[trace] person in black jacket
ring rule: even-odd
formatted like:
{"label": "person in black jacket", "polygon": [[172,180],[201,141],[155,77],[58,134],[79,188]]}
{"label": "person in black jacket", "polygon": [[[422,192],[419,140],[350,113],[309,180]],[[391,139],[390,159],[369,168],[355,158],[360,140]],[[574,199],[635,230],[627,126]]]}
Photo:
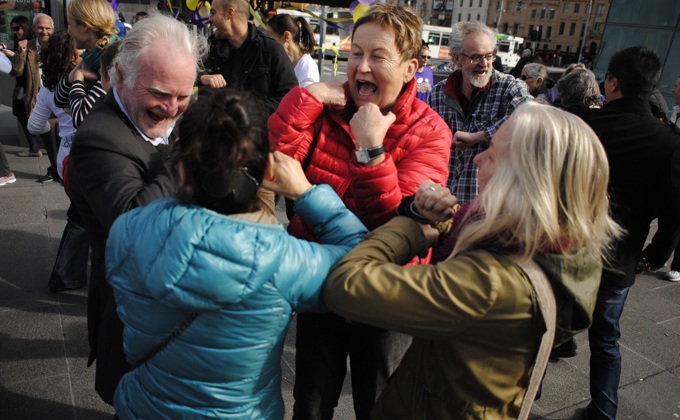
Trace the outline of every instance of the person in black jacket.
{"label": "person in black jacket", "polygon": [[210,11],[210,22],[216,32],[209,39],[210,48],[208,56],[204,63],[206,71],[199,79],[201,85],[217,88],[226,87],[238,90],[246,90],[255,96],[268,115],[274,113],[284,95],[298,84],[292,64],[281,45],[267,34],[248,22],[249,6],[245,0],[215,0]]}
{"label": "person in black jacket", "polygon": [[621,356],[618,343],[621,332],[619,323],[629,289],[635,281],[635,267],[649,232],[650,223],[658,216],[659,232],[657,238],[660,249],[664,249],[663,262],[668,259],[680,233],[680,136],[668,125],[660,121],[652,114],[649,98],[660,77],[661,63],[657,54],[647,47],[639,46],[625,49],[616,53],[609,63],[604,84],[606,103],[601,109],[573,106],[566,108],[579,116],[592,127],[604,145],[610,164],[610,182],[611,210],[615,219],[628,233],[615,245],[615,255],[612,266],[604,270],[589,336],[591,354],[590,369],[590,391],[592,399],[585,412],[589,419],[615,419],[617,408],[617,393],[621,371]]}
{"label": "person in black jacket", "polygon": [[169,138],[175,123],[187,108],[194,91],[198,65],[207,46],[204,38],[192,33],[179,21],[160,14],[138,22],[122,42],[110,75],[112,88],[102,102],[90,111],[75,135],[68,165],[72,201],[83,218],[91,246],[91,269],[88,296],[88,335],[90,347],[88,366],[96,360],[95,390],[106,403],[112,404],[114,391],[120,379],[129,369],[123,350],[123,326],[117,314],[112,290],[105,277],[105,247],[110,228],[117,217],[131,209],[145,205],[158,198],[173,196],[178,190],[179,182],[170,158],[172,143]]}

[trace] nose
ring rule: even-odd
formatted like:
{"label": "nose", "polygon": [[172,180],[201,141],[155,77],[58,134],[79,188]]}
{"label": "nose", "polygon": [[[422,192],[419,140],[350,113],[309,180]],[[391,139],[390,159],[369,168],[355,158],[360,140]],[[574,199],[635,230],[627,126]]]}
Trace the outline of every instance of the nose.
{"label": "nose", "polygon": [[368,64],[368,60],[365,56],[360,59],[360,61],[357,66],[357,71],[363,73],[369,72],[370,70],[370,65]]}

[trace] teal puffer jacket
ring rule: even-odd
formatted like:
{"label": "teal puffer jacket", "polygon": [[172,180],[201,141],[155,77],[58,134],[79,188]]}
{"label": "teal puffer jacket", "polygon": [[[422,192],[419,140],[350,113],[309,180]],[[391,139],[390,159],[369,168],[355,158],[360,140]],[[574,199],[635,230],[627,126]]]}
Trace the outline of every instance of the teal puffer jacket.
{"label": "teal puffer jacket", "polygon": [[314,186],[296,201],[296,210],[315,230],[322,243],[311,243],[291,237],[280,224],[259,223],[219,214],[203,208],[184,205],[174,199],[160,199],[143,208],[133,210],[118,218],[111,229],[106,252],[107,279],[114,289],[118,313],[124,324],[124,348],[128,361],[133,364],[142,359],[193,312],[200,314],[185,331],[151,359],[122,378],[115,393],[115,410],[121,419],[202,418],[238,419],[281,419],[285,413],[281,393],[280,359],[285,334],[293,311],[325,311],[320,295],[322,285],[330,268],[366,235],[366,228],[344,205],[329,186]]}

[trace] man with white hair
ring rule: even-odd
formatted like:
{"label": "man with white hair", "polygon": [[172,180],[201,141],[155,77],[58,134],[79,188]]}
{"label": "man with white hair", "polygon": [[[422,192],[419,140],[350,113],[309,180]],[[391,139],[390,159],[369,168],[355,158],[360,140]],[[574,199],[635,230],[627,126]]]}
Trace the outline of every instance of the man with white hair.
{"label": "man with white hair", "polygon": [[[39,55],[41,48],[45,47],[50,37],[54,32],[54,26],[52,18],[48,15],[43,13],[37,13],[31,22],[36,35],[35,39],[19,41],[16,54],[12,57],[12,71],[10,75],[19,78],[23,78],[25,93],[23,100],[26,110],[26,116],[29,117],[36,103],[37,94],[42,84],[39,62]],[[38,157],[42,155],[40,151],[38,137],[42,139],[49,157],[51,165],[46,174],[38,179],[39,182],[49,182],[58,177],[56,161],[57,146],[56,142],[55,131],[52,130],[39,136],[27,135],[27,139],[29,143],[29,150],[17,153],[18,157]]]}
{"label": "man with white hair", "polygon": [[68,166],[71,197],[85,223],[91,246],[91,271],[88,295],[88,328],[90,348],[89,364],[97,360],[95,388],[105,402],[112,404],[114,391],[122,375],[130,369],[123,352],[123,326],[117,314],[112,290],[106,281],[104,258],[109,229],[118,216],[133,208],[145,205],[158,198],[172,196],[178,189],[178,179],[170,159],[171,144],[169,137],[175,123],[187,108],[193,92],[199,62],[207,48],[204,38],[192,33],[181,23],[169,17],[158,15],[140,21],[128,32],[113,63],[111,78],[112,88],[101,104],[93,108],[80,126],[75,136]]}
{"label": "man with white hair", "polygon": [[460,203],[470,202],[478,194],[477,169],[473,162],[474,157],[488,147],[492,137],[499,127],[521,103],[530,98],[526,84],[509,75],[493,70],[496,47],[495,32],[480,21],[464,21],[453,25],[450,46],[451,57],[457,69],[445,80],[440,82],[435,86],[429,99],[430,106],[448,123],[453,135],[452,151],[449,166],[449,177],[447,185]]}

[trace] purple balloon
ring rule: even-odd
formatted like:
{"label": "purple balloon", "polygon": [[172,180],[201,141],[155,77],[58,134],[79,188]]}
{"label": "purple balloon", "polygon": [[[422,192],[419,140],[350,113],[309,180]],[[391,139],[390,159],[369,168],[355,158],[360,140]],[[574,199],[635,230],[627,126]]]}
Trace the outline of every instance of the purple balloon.
{"label": "purple balloon", "polygon": [[349,10],[350,13],[353,14],[356,7],[360,4],[359,1],[355,0],[350,3]]}
{"label": "purple balloon", "polygon": [[114,9],[112,10],[117,10],[117,9],[119,5],[119,0],[112,0],[111,3],[111,7]]}
{"label": "purple balloon", "polygon": [[359,2],[359,3],[367,5],[373,4],[376,1],[374,0],[358,0]]}

